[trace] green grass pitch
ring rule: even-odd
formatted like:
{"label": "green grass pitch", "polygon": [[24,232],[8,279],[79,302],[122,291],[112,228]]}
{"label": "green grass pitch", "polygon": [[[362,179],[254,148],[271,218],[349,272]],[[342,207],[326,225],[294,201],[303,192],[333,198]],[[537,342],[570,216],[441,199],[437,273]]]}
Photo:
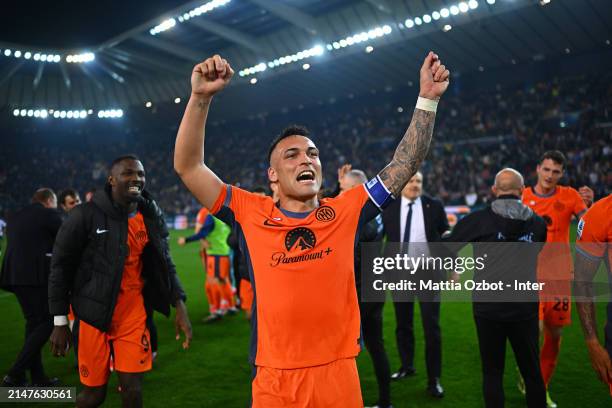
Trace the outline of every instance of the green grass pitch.
{"label": "green grass pitch", "polygon": [[[146,374],[143,389],[145,407],[246,407],[249,401],[251,372],[247,360],[249,336],[249,325],[242,314],[225,318],[222,322],[206,326],[200,321],[208,312],[203,288],[204,276],[197,252],[197,244],[179,248],[174,242],[179,233],[173,232],[172,254],[189,299],[187,304],[193,325],[194,337],[190,350],[184,351],[174,337],[174,321],[156,314],[159,337],[159,353],[152,372]],[[470,303],[446,303],[442,305],[441,322],[443,337],[443,367],[442,382],[447,395],[441,400],[434,400],[425,393],[426,380],[422,328],[419,315],[415,317],[417,375],[392,385],[392,397],[395,407],[451,407],[455,408],[482,407],[480,363],[474,323]],[[607,387],[598,382],[589,362],[578,319],[574,307],[573,324],[565,330],[558,366],[550,387],[551,395],[561,408],[595,408],[612,406]],[[24,321],[16,299],[12,294],[0,291],[0,328],[0,373],[5,374],[23,343]],[[66,385],[78,385],[78,378],[73,357],[62,359],[52,357],[47,346],[44,351],[44,364],[48,375],[60,377]],[[370,358],[365,350],[357,357],[365,405],[373,404],[377,397],[377,387]],[[505,381],[506,407],[525,407],[524,400],[516,388],[517,377],[511,349],[508,344]],[[395,320],[392,304],[387,303],[384,312],[384,335],[392,370],[397,369],[399,365],[394,336]],[[120,406],[116,377],[112,375],[105,405],[111,407]],[[600,334],[605,320],[605,303],[598,303],[598,315]],[[34,404],[41,408],[45,404]]]}

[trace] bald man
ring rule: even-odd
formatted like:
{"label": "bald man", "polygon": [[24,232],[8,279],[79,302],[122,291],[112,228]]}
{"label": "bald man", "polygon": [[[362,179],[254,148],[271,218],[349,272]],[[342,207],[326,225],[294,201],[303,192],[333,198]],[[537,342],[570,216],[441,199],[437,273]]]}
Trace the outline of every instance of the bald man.
{"label": "bald man", "polygon": [[[459,221],[446,241],[464,244],[470,242],[497,242],[501,243],[522,242],[521,246],[500,244],[493,247],[489,245],[488,249],[495,249],[495,256],[490,255],[485,268],[481,271],[475,270],[474,281],[480,281],[493,275],[500,277],[506,281],[516,280],[536,282],[537,259],[542,243],[546,241],[546,222],[520,201],[524,185],[523,176],[515,169],[505,168],[496,175],[492,191],[496,198],[489,207],[473,212]],[[526,302],[524,297],[513,303],[497,301],[501,295],[489,296],[488,301],[484,301],[482,294],[473,291],[473,313],[475,319],[482,363],[483,385],[483,397],[487,408],[504,407],[503,374],[504,370],[506,341],[510,342],[520,371],[525,380],[527,407],[532,408],[546,408],[546,392],[540,369],[538,337],[539,333],[537,291],[532,294],[533,301]],[[475,245],[473,257],[477,258],[484,255],[482,246]]]}

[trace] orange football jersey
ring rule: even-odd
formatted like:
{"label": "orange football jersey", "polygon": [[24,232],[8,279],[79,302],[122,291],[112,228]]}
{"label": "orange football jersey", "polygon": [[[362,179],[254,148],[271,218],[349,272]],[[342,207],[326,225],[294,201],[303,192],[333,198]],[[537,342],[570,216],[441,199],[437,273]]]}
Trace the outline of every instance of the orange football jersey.
{"label": "orange football jersey", "polygon": [[276,206],[271,198],[254,194],[233,186],[223,188],[211,212],[218,218],[238,229],[243,253],[247,261],[254,295],[252,320],[251,359],[256,365],[282,369],[304,368],[325,364],[344,358],[354,358],[360,350],[360,319],[354,272],[354,256],[358,227],[380,213],[375,194],[382,191],[382,182],[377,178],[366,185],[360,185],[332,199],[322,199],[318,208],[310,212],[294,213]]}
{"label": "orange football jersey", "polygon": [[612,243],[612,195],[609,195],[594,204],[583,216],[578,224],[577,235],[577,250],[586,256],[592,258],[603,258],[607,252],[608,261],[608,265],[612,265],[612,251],[609,250]]}

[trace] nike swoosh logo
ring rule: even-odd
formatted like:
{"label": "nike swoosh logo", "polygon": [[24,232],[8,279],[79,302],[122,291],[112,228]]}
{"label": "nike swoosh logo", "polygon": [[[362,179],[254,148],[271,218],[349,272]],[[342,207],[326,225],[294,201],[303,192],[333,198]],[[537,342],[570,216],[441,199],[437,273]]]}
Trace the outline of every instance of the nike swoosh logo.
{"label": "nike swoosh logo", "polygon": [[101,234],[106,232],[109,230],[102,230],[98,228],[96,231],[97,234]]}
{"label": "nike swoosh logo", "polygon": [[282,225],[276,224],[271,223],[270,220],[266,219],[263,224],[266,226],[277,227],[282,227]]}

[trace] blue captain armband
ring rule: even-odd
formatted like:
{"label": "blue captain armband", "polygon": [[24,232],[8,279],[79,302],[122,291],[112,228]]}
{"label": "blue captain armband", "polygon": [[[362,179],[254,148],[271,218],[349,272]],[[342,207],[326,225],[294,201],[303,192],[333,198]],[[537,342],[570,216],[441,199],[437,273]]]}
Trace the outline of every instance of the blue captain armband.
{"label": "blue captain armband", "polygon": [[378,175],[373,179],[372,179],[365,184],[365,188],[371,200],[375,205],[381,209],[384,209],[389,203],[395,199],[391,192],[388,190]]}

